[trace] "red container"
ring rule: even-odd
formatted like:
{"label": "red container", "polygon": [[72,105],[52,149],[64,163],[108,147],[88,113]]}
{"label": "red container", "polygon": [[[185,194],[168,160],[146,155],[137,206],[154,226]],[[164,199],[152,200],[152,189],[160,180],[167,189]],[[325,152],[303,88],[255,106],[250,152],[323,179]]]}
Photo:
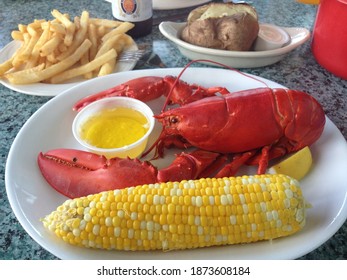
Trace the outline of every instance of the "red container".
{"label": "red container", "polygon": [[313,54],[318,63],[329,71],[335,75],[344,79],[347,79],[347,0],[321,0],[317,13],[313,34],[312,43],[311,45]]}

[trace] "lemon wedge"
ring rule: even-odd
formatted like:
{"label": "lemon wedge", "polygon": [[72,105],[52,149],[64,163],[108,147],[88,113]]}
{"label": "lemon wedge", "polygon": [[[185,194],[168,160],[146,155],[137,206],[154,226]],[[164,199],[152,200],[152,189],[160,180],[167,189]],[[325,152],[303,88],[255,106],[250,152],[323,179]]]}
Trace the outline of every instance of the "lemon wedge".
{"label": "lemon wedge", "polygon": [[269,168],[269,174],[284,174],[296,179],[301,180],[309,171],[312,165],[312,155],[309,147],[305,147],[291,155],[282,161]]}

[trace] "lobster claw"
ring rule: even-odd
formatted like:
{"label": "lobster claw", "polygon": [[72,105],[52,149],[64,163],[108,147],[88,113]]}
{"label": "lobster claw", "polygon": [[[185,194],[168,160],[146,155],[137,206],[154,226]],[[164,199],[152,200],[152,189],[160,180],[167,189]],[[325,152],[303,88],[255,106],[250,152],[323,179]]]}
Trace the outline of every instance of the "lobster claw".
{"label": "lobster claw", "polygon": [[40,153],[38,156],[38,165],[43,176],[52,187],[62,194],[70,198],[80,197],[103,191],[157,182],[157,169],[148,162],[142,162],[136,159],[123,159],[119,158],[107,159],[103,156],[83,151],[68,149],[52,150],[44,154]]}
{"label": "lobster claw", "polygon": [[172,76],[159,77],[153,76],[147,76],[145,77],[135,78],[124,83],[98,93],[87,96],[74,103],[73,110],[79,111],[84,107],[93,102],[107,97],[122,96],[133,98],[146,102],[157,98],[161,96],[166,96],[170,95],[168,102],[171,104],[178,104],[183,105],[209,96],[213,96],[219,93],[224,95],[230,93],[227,89],[220,87],[206,88],[193,84],[191,85]]}
{"label": "lobster claw", "polygon": [[146,161],[142,162],[137,159],[123,158],[116,158],[108,159],[103,156],[88,152],[70,149],[57,149],[38,154],[38,165],[42,174],[48,183],[56,190],[62,194],[70,198],[74,198],[88,195],[110,190],[146,184],[152,184],[160,182],[177,181],[200,178],[205,175],[207,176],[219,168],[221,161],[222,163],[220,154],[212,152],[199,150],[188,153],[182,153],[176,156],[176,159],[168,166],[158,171],[152,164]]}

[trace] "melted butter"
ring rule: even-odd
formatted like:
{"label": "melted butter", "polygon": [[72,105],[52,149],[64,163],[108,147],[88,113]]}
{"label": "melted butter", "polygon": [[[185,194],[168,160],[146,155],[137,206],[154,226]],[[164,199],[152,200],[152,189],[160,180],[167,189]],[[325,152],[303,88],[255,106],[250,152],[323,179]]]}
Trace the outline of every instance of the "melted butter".
{"label": "melted butter", "polygon": [[101,148],[120,148],[131,144],[137,141],[145,135],[149,128],[149,124],[147,119],[142,113],[130,108],[118,108],[114,109],[106,109],[97,114],[92,116],[82,125],[80,133],[82,139],[91,145]]}

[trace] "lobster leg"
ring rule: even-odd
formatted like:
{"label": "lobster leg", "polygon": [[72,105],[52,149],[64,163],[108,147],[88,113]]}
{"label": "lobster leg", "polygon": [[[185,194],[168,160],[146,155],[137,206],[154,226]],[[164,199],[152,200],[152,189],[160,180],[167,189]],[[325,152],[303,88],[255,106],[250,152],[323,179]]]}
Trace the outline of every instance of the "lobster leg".
{"label": "lobster leg", "polygon": [[269,152],[271,147],[269,146],[264,146],[261,150],[261,156],[260,160],[258,164],[258,169],[257,173],[260,174],[264,174],[268,165],[269,159]]}
{"label": "lobster leg", "polygon": [[190,179],[194,179],[202,177],[201,174],[207,170],[208,168],[210,173],[214,169],[212,167],[220,155],[219,153],[198,150],[191,153],[182,153],[178,155],[171,165],[164,169],[158,171],[158,182],[178,181]]}
{"label": "lobster leg", "polygon": [[222,87],[217,87],[205,88],[201,86],[194,84],[190,85],[182,80],[178,80],[178,83],[176,77],[170,76],[165,76],[164,79],[165,83],[169,84],[172,89],[170,93],[169,99],[171,104],[177,104],[182,105],[190,103],[207,97],[214,96],[218,93],[224,95],[230,93],[226,88]]}
{"label": "lobster leg", "polygon": [[215,174],[223,167],[224,167],[228,160],[228,156],[226,155],[220,154],[217,159],[203,170],[200,173],[198,177],[199,178],[215,177]]}
{"label": "lobster leg", "polygon": [[[276,150],[273,150],[271,146],[264,146],[260,151],[254,150],[238,154],[234,156],[230,163],[226,165],[219,171],[215,177],[222,177],[235,176],[241,166],[245,164],[252,165],[258,165],[257,174],[265,174],[267,168],[269,163],[270,153],[272,154],[272,159],[283,155],[283,150],[278,150],[278,155]],[[274,151],[274,153],[270,152]]]}
{"label": "lobster leg", "polygon": [[261,150],[261,152],[259,152],[247,161],[245,164],[250,165],[258,165],[258,169],[257,173],[259,174],[263,174],[265,173],[268,166],[269,161],[274,159],[279,158],[289,153],[294,150],[294,147],[292,143],[285,138],[283,138],[276,143],[272,145],[264,146]]}
{"label": "lobster leg", "polygon": [[238,154],[233,157],[230,163],[224,166],[215,176],[217,178],[219,178],[233,176],[237,173],[240,167],[255,154],[255,150],[253,151],[251,151]]}
{"label": "lobster leg", "polygon": [[[164,149],[166,148],[177,147],[175,148],[185,149],[190,147],[193,146],[184,139],[184,138],[179,135],[166,135],[165,130],[163,130],[161,134],[158,138],[152,145],[152,146],[148,148],[148,150],[143,153],[141,157],[146,157],[155,147],[155,154],[154,154],[152,159],[156,159],[161,158],[164,156]],[[165,141],[161,140],[165,138]]]}

